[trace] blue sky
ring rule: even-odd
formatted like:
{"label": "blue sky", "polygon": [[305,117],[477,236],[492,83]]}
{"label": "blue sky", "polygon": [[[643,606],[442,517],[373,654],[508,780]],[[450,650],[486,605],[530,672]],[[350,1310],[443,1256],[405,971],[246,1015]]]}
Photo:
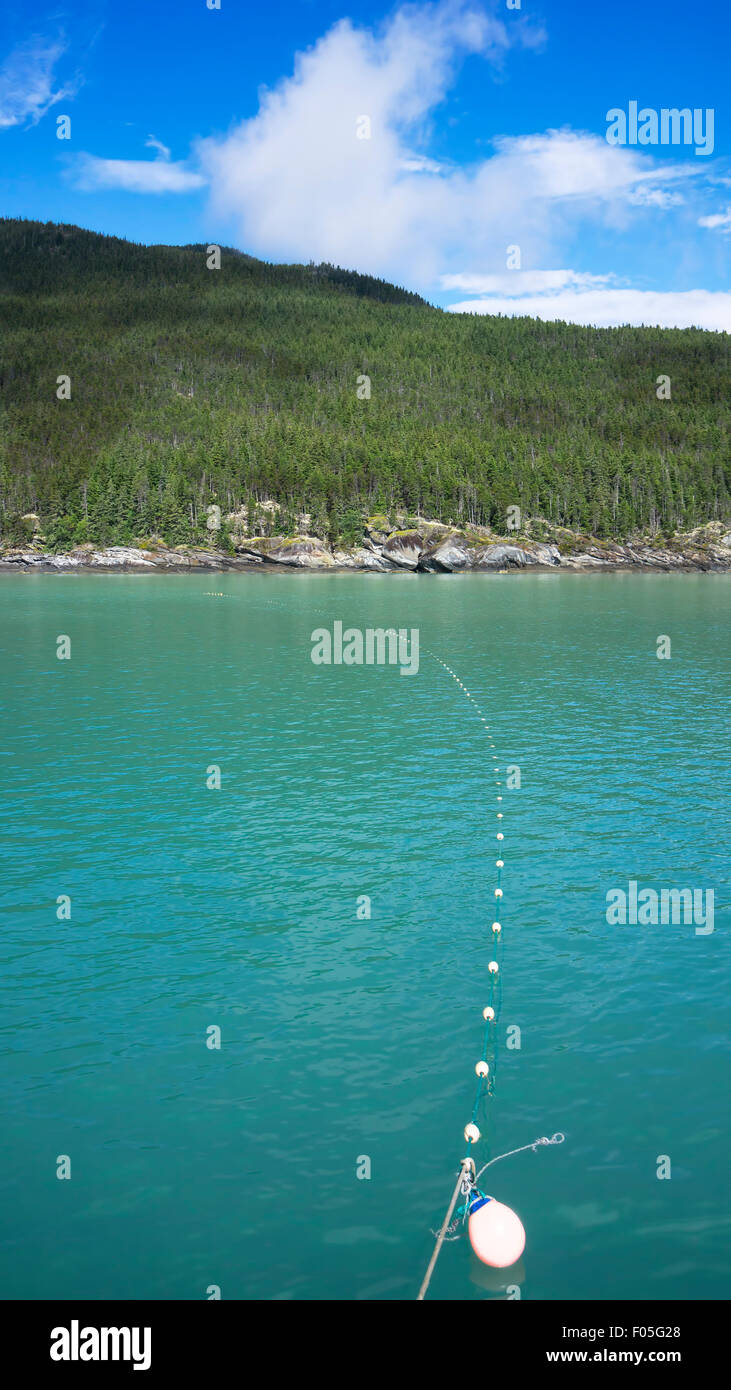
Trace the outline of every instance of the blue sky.
{"label": "blue sky", "polygon": [[[609,7],[586,0],[471,0],[405,6],[334,0],[258,3],[217,0],[77,0],[65,7],[6,0],[0,31],[0,209],[4,215],[68,222],[145,242],[233,244],[267,260],[327,260],[392,279],[458,311],[525,313],[580,322],[694,324],[731,331],[731,168],[728,107],[731,22],[725,0],[692,6],[681,0],[651,6],[617,0]],[[663,108],[699,112],[689,143],[677,143],[685,118],[660,119]],[[610,126],[623,134],[616,112],[627,115],[624,143],[608,143]],[[70,139],[58,139],[59,117],[70,118]],[[630,102],[640,114],[633,139]]]}

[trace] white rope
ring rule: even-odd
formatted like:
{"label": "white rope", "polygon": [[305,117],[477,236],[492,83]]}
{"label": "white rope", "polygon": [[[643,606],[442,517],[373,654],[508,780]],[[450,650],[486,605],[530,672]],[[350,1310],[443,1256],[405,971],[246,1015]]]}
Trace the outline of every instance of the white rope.
{"label": "white rope", "polygon": [[530,1149],[536,1151],[538,1147],[544,1145],[559,1144],[565,1141],[565,1135],[560,1132],[556,1132],[550,1139],[544,1136],[531,1143],[500,1155],[488,1161],[479,1171],[476,1176],[475,1183],[488,1167],[502,1159]]}

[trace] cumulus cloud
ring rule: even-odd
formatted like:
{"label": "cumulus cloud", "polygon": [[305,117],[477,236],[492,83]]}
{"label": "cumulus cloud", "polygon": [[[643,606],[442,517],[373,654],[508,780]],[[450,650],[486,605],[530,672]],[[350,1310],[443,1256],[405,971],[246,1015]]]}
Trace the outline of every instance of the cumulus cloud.
{"label": "cumulus cloud", "polygon": [[[494,65],[502,63],[511,45],[537,44],[543,35],[525,23],[514,26],[473,7],[446,3],[400,9],[377,34],[342,20],[296,61],[294,73],[262,96],[258,113],[221,137],[199,141],[196,153],[210,186],[215,216],[231,220],[241,245],[267,258],[328,260],[429,288],[450,263],[504,264],[506,244],[520,243],[524,259],[539,263],[553,255],[568,223],[588,216],[619,226],[635,208],[668,208],[683,200],[677,184],[697,171],[686,163],[658,164],[645,151],[608,145],[603,137],[564,129],[518,137],[496,136],[491,155],[464,168],[432,159],[427,151],[431,119],[447,98],[461,60],[478,54]],[[367,138],[358,138],[363,116],[368,118]]]}
{"label": "cumulus cloud", "polygon": [[50,39],[34,36],[13,49],[0,68],[0,129],[13,127],[27,122],[32,125],[37,124],[50,107],[62,100],[75,94],[79,84],[78,78],[66,85],[54,86],[54,69],[66,50],[66,43],[61,39]]}
{"label": "cumulus cloud", "polygon": [[[74,171],[80,188],[117,188],[144,193],[183,193],[208,185],[214,225],[231,226],[235,243],[268,260],[323,260],[373,273],[430,293],[436,286],[474,296],[450,307],[457,311],[531,314],[586,323],[637,322],[728,325],[726,296],[696,291],[659,294],[620,287],[612,278],[566,270],[521,272],[521,281],[487,271],[505,266],[508,247],[519,244],[524,265],[560,264],[564,246],[582,231],[624,229],[634,220],[661,217],[687,200],[699,176],[714,178],[695,163],[675,159],[664,164],[646,149],[611,145],[600,135],[564,128],[513,137],[499,134],[499,83],[485,84],[485,113],[492,126],[491,154],[464,166],[434,154],[433,124],[442,117],[461,62],[471,56],[484,60],[486,77],[502,68],[513,46],[539,48],[545,37],[540,27],[494,3],[489,13],[478,0],[439,0],[402,6],[375,31],[342,19],[295,61],[293,74],[261,93],[258,113],[222,134],[197,141],[188,162],[172,162],[169,150],[153,135],[146,142],[159,156],[153,160],[111,160],[82,155]],[[449,266],[476,266],[476,271],[445,277]],[[725,213],[700,224],[725,230]]]}
{"label": "cumulus cloud", "polygon": [[199,141],[196,153],[210,182],[214,211],[233,221],[242,245],[267,257],[333,260],[377,273],[431,280],[442,268],[448,246],[467,237],[466,218],[472,235],[486,214],[490,225],[510,221],[510,209],[485,206],[499,189],[480,186],[479,171],[464,171],[431,159],[425,148],[434,111],[445,101],[460,61],[473,54],[498,65],[512,44],[536,44],[541,33],[523,22],[509,25],[480,9],[459,3],[402,7],[377,33],[355,27],[348,19],[338,23],[308,51],[297,56],[293,75],[262,95],[259,112],[222,137]]}
{"label": "cumulus cloud", "polygon": [[542,294],[502,297],[493,295],[475,300],[467,300],[448,306],[451,312],[516,316],[523,315],[549,321],[561,320],[584,325],[604,327],[626,324],[668,327],[684,327],[693,326],[719,331],[731,332],[731,293],[706,291],[699,289],[681,292],[640,290],[629,288],[604,288],[586,289],[570,287]]}

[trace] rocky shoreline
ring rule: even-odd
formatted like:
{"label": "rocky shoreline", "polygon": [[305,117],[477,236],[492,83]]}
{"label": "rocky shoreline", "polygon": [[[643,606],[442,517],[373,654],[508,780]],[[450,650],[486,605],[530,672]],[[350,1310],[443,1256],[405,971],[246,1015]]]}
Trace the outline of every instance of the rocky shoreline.
{"label": "rocky shoreline", "polygon": [[417,525],[392,532],[366,526],[362,544],[345,549],[333,548],[316,536],[239,538],[230,551],[179,546],[171,549],[160,542],[96,549],[90,543],[61,554],[46,552],[39,542],[29,548],[0,551],[0,572],[167,572],[280,570],[444,573],[513,573],[528,570],[574,571],[651,570],[670,572],[725,572],[731,570],[731,532],[719,521],[661,541],[643,536],[621,542],[603,540],[541,523],[545,540],[525,535],[505,539],[481,527],[463,531],[438,523],[419,519]]}

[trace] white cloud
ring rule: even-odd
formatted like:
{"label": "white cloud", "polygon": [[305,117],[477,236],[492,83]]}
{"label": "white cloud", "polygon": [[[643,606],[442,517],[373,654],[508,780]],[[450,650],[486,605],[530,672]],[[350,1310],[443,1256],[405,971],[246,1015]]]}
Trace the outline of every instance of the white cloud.
{"label": "white cloud", "polygon": [[[532,199],[610,202],[618,198],[636,203],[652,201],[659,203],[676,200],[677,196],[656,188],[656,184],[685,178],[700,171],[689,165],[654,165],[634,149],[609,145],[602,137],[565,129],[514,138],[504,137],[496,139],[494,143],[507,171],[518,181]],[[487,172],[494,161],[486,161]]]}
{"label": "white cloud", "polygon": [[[489,15],[477,0],[439,0],[432,4],[405,4],[375,32],[343,19],[295,60],[294,73],[260,96],[259,112],[224,134],[197,141],[190,162],[172,162],[167,146],[150,134],[146,144],[159,155],[155,160],[110,160],[82,154],[74,167],[79,188],[121,188],[140,193],[186,192],[208,184],[216,225],[232,224],[237,244],[269,260],[324,260],[370,272],[429,292],[435,286],[473,296],[450,308],[460,312],[525,314],[589,324],[651,323],[729,328],[728,295],[697,291],[659,293],[623,287],[613,276],[561,270],[444,275],[448,266],[504,267],[508,246],[519,244],[524,265],[560,264],[561,247],[600,226],[602,237],[639,219],[657,218],[685,202],[699,174],[713,182],[718,176],[684,159],[663,164],[646,149],[609,145],[604,136],[564,128],[513,137],[493,133],[491,155],[464,167],[431,155],[432,122],[449,97],[459,63],[472,54],[499,68],[511,46],[540,47],[542,30],[514,14],[506,25],[496,2]],[[485,122],[496,132],[500,85],[485,85]],[[726,214],[717,214],[699,225],[726,230]]]}
{"label": "white cloud", "polygon": [[446,291],[459,289],[476,294],[497,294],[509,297],[521,297],[527,294],[560,289],[569,286],[585,288],[603,286],[612,278],[608,275],[600,276],[566,269],[528,271],[516,270],[497,275],[483,275],[471,273],[450,274],[441,277],[441,288]]}
{"label": "white cloud", "polygon": [[[662,209],[680,206],[686,201],[682,194],[658,187],[652,187],[645,183],[639,183],[628,196],[628,202],[632,205],[640,207],[655,207]],[[681,172],[684,177],[690,176],[695,172],[703,172],[694,168],[685,166]],[[673,177],[669,170],[665,170],[662,177]]]}
{"label": "white cloud", "polygon": [[705,228],[714,230],[731,231],[731,207],[727,207],[725,211],[720,213],[707,216],[698,219],[698,225]]}
{"label": "white cloud", "polygon": [[401,159],[400,167],[405,170],[416,172],[423,172],[440,173],[444,170],[445,166],[426,156],[422,155],[410,155]]}
{"label": "white cloud", "polygon": [[[443,267],[449,246],[462,243],[484,224],[483,246],[490,229],[509,222],[516,197],[500,211],[496,187],[481,187],[478,175],[433,160],[425,151],[432,115],[449,93],[459,61],[473,53],[499,64],[512,43],[534,43],[537,33],[524,24],[508,26],[478,8],[456,3],[402,7],[377,34],[342,20],[296,61],[293,75],[262,95],[259,113],[224,136],[199,142],[196,152],[210,181],[215,214],[233,220],[241,245],[268,258],[329,260],[401,279],[432,281]],[[367,114],[371,123],[370,139],[357,139],[357,119]]]}
{"label": "white cloud", "polygon": [[[504,265],[506,245],[520,243],[524,261],[535,264],[555,256],[570,223],[573,229],[580,218],[597,218],[605,225],[622,226],[638,207],[669,208],[683,199],[673,186],[698,170],[684,162],[658,166],[646,151],[609,146],[603,137],[567,130],[493,140],[494,154],[465,168],[432,159],[426,151],[432,118],[449,94],[457,66],[467,55],[478,54],[494,64],[502,62],[511,44],[532,45],[540,35],[524,23],[516,27],[461,3],[403,7],[377,34],[342,20],[296,60],[294,74],[263,94],[258,114],[222,136],[200,141],[195,151],[210,185],[213,211],[218,220],[231,220],[239,244],[255,254],[278,260],[327,260],[428,289],[450,264]],[[486,87],[485,115],[494,122],[500,88]],[[371,139],[357,139],[357,121],[365,114],[371,119]]]}
{"label": "white cloud", "polygon": [[145,142],[146,147],[156,149],[163,159],[169,160],[171,156],[171,150],[157,139],[154,135],[150,134]]}
{"label": "white cloud", "polygon": [[34,126],[52,105],[76,93],[78,80],[54,90],[53,69],[66,50],[66,45],[61,39],[51,40],[35,36],[11,51],[0,69],[0,128],[9,128],[28,122]]}
{"label": "white cloud", "polygon": [[182,162],[171,162],[166,158],[139,161],[127,160],[103,159],[87,154],[81,154],[72,168],[71,174],[76,187],[84,191],[103,189],[120,189],[125,191],[149,194],[184,193],[202,187],[206,180],[199,174],[191,170]]}
{"label": "white cloud", "polygon": [[543,294],[527,294],[521,297],[489,297],[464,301],[449,306],[450,312],[536,317],[548,321],[561,320],[578,324],[605,327],[626,324],[677,327],[693,326],[731,333],[731,293],[706,291],[701,289],[681,292],[667,291],[646,291],[629,288],[599,288],[586,290],[570,288]]}

